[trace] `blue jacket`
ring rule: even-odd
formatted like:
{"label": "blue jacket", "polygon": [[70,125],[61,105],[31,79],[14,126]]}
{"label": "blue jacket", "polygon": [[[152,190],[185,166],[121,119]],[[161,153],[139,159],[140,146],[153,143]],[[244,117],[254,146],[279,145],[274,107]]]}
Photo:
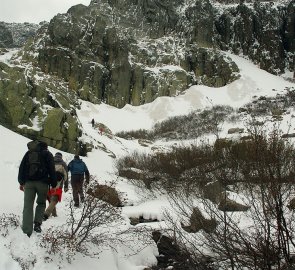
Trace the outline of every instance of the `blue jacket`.
{"label": "blue jacket", "polygon": [[79,158],[74,158],[68,165],[68,171],[72,172],[71,173],[71,175],[84,175],[84,172],[86,176],[89,176],[89,172],[87,167],[85,163]]}

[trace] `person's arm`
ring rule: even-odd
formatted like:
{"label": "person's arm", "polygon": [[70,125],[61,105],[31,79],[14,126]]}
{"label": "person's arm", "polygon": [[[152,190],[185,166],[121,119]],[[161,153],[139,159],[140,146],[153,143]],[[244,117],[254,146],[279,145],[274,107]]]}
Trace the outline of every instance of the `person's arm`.
{"label": "person's arm", "polygon": [[87,184],[89,184],[90,178],[90,174],[88,169],[85,163],[84,164],[84,169],[86,181]]}
{"label": "person's arm", "polygon": [[70,171],[72,166],[72,161],[68,164],[67,169],[67,171]]}
{"label": "person's arm", "polygon": [[50,181],[50,185],[53,187],[51,188],[55,188],[57,184],[57,182],[55,170],[54,159],[52,154],[48,151],[47,154],[47,158],[48,170],[51,182]]}
{"label": "person's arm", "polygon": [[18,175],[18,181],[20,185],[20,189],[23,190],[23,186],[25,183],[25,165],[26,161],[27,153],[23,156],[21,163],[20,164]]}
{"label": "person's arm", "polygon": [[64,177],[65,181],[68,181],[68,168],[65,162],[63,161],[62,160],[62,165],[65,171],[65,179]]}
{"label": "person's arm", "polygon": [[64,176],[64,191],[67,192],[68,190],[68,175],[67,166],[65,162],[62,162],[63,168],[64,168],[63,172]]}

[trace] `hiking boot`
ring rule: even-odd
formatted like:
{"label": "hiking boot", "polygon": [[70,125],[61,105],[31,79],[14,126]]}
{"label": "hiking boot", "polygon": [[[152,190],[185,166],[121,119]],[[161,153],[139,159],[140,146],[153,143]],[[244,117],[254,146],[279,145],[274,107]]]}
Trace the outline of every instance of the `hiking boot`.
{"label": "hiking boot", "polygon": [[79,207],[79,203],[75,203],[74,206],[75,207]]}
{"label": "hiking boot", "polygon": [[45,221],[50,217],[46,214],[44,214],[43,219],[43,221]]}
{"label": "hiking boot", "polygon": [[34,225],[34,231],[38,233],[41,233],[42,232],[41,225],[39,222],[35,222]]}

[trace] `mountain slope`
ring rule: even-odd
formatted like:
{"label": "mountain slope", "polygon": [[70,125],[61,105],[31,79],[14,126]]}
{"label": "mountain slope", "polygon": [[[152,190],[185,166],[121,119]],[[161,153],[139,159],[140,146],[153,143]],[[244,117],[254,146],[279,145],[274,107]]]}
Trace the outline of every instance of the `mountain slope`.
{"label": "mountain slope", "polygon": [[233,60],[220,49],[232,51],[237,54],[243,54],[265,69],[277,74],[293,71],[294,33],[293,25],[294,17],[294,1],[277,2],[273,5],[269,2],[226,5],[208,1],[160,1],[156,0],[146,1],[112,1],[92,1],[89,6],[78,5],[70,8],[66,14],[58,14],[47,24],[41,26],[34,39],[28,42],[13,58],[9,65],[0,62],[0,123],[10,129],[31,138],[41,138],[52,146],[62,150],[84,155],[91,150],[92,145],[83,143],[81,124],[78,120],[76,110],[80,105],[80,99],[98,104],[102,102],[120,108],[128,104],[137,106],[151,102],[162,96],[177,96],[193,85],[204,85],[219,88],[230,84],[239,78],[239,69]]}
{"label": "mountain slope", "polygon": [[[151,227],[155,229],[166,228],[164,211],[170,209],[167,197],[162,194],[152,194],[148,191],[137,187],[124,178],[118,178],[116,170],[114,166],[117,159],[135,150],[137,151],[151,153],[153,146],[165,148],[175,143],[184,145],[185,141],[166,142],[159,140],[146,147],[140,145],[137,140],[126,140],[105,134],[101,135],[97,129],[93,129],[90,122],[93,117],[97,123],[103,123],[114,133],[121,130],[129,130],[141,128],[151,128],[154,123],[172,116],[186,114],[193,110],[202,109],[209,105],[226,104],[231,105],[237,108],[252,100],[253,95],[274,96],[279,93],[283,93],[286,88],[294,89],[295,85],[259,69],[248,61],[235,56],[231,56],[235,61],[241,71],[240,79],[222,88],[216,89],[203,86],[193,86],[182,95],[175,97],[162,97],[149,104],[135,107],[128,105],[121,109],[104,104],[99,105],[83,101],[80,110],[77,110],[77,116],[81,124],[83,141],[93,143],[93,151],[83,158],[92,174],[100,184],[115,182],[115,186],[121,197],[127,199],[121,213],[125,221],[112,228],[111,233],[119,232],[124,228],[133,228],[129,223],[128,217],[141,217],[156,219],[160,222],[149,223]],[[106,248],[97,256],[90,257],[77,253],[74,260],[70,263],[56,255],[50,255],[48,261],[46,249],[40,247],[40,237],[34,235],[29,239],[21,231],[19,225],[15,228],[8,226],[8,231],[6,237],[1,235],[6,231],[2,225],[0,229],[0,269],[17,270],[21,269],[21,264],[30,270],[37,269],[43,270],[59,268],[77,270],[87,266],[88,269],[128,270],[142,269],[156,264],[156,258],[158,254],[155,244],[149,244],[141,251],[135,254],[129,246],[121,247],[114,250]],[[5,190],[0,197],[1,209],[1,217],[5,214],[13,214],[17,216],[17,220],[21,221],[23,198],[22,192],[18,190],[17,175],[21,159],[26,150],[26,144],[29,140],[5,128],[0,125],[0,150],[3,154],[0,160],[0,169],[3,175],[0,181]],[[69,209],[69,203],[71,199],[71,193],[66,193],[62,203],[58,205],[58,217],[50,219],[43,224],[44,233],[49,231],[50,227],[56,229],[65,223]],[[294,119],[286,115],[281,125],[286,130],[295,128]],[[138,247],[145,246],[145,239],[139,240],[131,233],[132,245]],[[232,126],[225,124],[220,136],[229,137],[226,130]],[[72,159],[73,154],[62,152],[67,163]],[[244,123],[240,122],[237,126],[242,127]],[[65,255],[69,252],[65,250],[61,255]],[[50,148],[53,153],[59,150]]]}

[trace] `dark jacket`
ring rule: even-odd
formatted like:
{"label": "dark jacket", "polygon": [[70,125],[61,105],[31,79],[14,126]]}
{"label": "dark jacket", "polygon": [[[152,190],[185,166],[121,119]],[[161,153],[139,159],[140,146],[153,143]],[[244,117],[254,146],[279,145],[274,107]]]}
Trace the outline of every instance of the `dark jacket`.
{"label": "dark jacket", "polygon": [[27,151],[22,160],[19,168],[18,181],[20,185],[24,185],[27,181],[41,181],[46,183],[54,188],[57,184],[54,161],[53,156],[46,148],[40,150],[42,160],[45,167],[44,173],[43,173],[39,180],[30,179],[29,174],[29,162],[28,157],[29,151]]}
{"label": "dark jacket", "polygon": [[70,171],[72,176],[75,175],[83,175],[84,177],[84,173],[86,176],[86,181],[89,181],[89,172],[87,167],[85,163],[79,158],[77,158],[75,157],[68,165],[68,171]]}

